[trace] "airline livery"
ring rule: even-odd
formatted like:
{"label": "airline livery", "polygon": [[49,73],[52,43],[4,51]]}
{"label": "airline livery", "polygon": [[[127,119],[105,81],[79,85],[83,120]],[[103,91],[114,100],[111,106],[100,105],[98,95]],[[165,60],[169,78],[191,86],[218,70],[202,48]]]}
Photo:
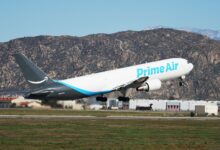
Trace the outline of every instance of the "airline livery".
{"label": "airline livery", "polygon": [[177,78],[180,80],[179,85],[182,86],[184,82],[185,76],[190,73],[193,68],[193,64],[182,58],[174,58],[157,61],[138,65],[117,69],[83,76],[62,80],[56,80],[52,79],[45,74],[42,70],[35,65],[22,54],[15,54],[15,58],[24,76],[31,88],[30,92],[25,95],[25,98],[46,100],[60,100],[77,99],[92,96],[96,96],[97,101],[105,101],[108,99],[102,95],[116,91],[120,91],[124,95],[117,98],[121,101],[127,101],[130,99],[126,95],[126,91],[131,88],[134,88],[138,91],[146,91],[146,92],[160,89],[163,81],[171,80]]}

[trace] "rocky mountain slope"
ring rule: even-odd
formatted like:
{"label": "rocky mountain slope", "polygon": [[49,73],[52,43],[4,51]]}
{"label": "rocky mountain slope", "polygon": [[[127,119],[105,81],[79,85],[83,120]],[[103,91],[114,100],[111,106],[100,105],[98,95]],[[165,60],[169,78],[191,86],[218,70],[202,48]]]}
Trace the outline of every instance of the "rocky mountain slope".
{"label": "rocky mountain slope", "polygon": [[184,31],[196,33],[203,35],[215,40],[220,40],[220,30],[206,29],[199,28],[185,27],[176,27],[160,26],[149,26],[144,29],[146,30],[160,29],[163,28],[171,28],[171,29]]}
{"label": "rocky mountain slope", "polygon": [[[220,99],[220,42],[208,38],[198,34],[169,29],[156,29],[154,30],[149,30],[136,32],[132,31],[121,32],[112,34],[98,34],[81,37],[63,36],[47,36],[27,37],[13,40],[0,44],[0,63],[1,67],[0,76],[0,90],[7,89],[23,89],[28,87],[19,69],[12,56],[15,52],[20,52],[24,54],[40,67],[53,78],[62,79],[118,68],[172,57],[182,57],[187,59],[194,64],[194,70],[187,76],[188,88],[178,87],[178,81],[169,81],[164,83],[162,89],[157,91],[148,93],[131,90],[127,93],[132,97],[138,97],[162,99],[206,99],[211,100]],[[114,93],[109,95],[114,97]]]}

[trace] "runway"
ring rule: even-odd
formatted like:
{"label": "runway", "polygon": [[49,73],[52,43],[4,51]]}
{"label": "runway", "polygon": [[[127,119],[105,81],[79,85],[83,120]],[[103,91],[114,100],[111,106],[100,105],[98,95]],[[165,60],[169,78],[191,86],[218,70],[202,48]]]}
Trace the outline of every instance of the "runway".
{"label": "runway", "polygon": [[74,115],[76,116],[66,115],[0,115],[0,119],[36,119],[63,119],[76,120],[81,119],[88,120],[86,119],[95,120],[220,120],[220,117],[169,117],[151,116],[108,116],[104,117],[92,116],[82,116]]}

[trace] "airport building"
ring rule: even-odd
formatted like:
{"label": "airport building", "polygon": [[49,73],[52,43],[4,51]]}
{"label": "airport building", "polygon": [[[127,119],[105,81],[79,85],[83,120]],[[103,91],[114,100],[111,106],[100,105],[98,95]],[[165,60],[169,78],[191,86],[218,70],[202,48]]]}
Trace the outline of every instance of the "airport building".
{"label": "airport building", "polygon": [[195,100],[154,100],[136,99],[131,99],[129,103],[129,109],[133,110],[137,110],[137,108],[144,107],[147,109],[147,106],[148,108],[151,104],[152,110],[157,111],[177,111],[175,112],[182,111],[189,111],[194,112],[198,106],[203,107],[205,112],[205,113],[210,114],[218,115],[218,113],[220,110],[220,101],[213,101]]}
{"label": "airport building", "polygon": [[[88,109],[97,110],[104,109],[119,110],[117,109],[124,110],[133,110],[154,111],[164,111],[177,112],[181,111],[190,112],[202,113],[218,115],[218,112],[220,112],[220,101],[216,101],[194,100],[156,100],[136,99],[132,99],[131,98],[129,102],[125,102],[119,101],[120,100],[114,98],[110,98],[105,102],[98,102],[94,99],[88,99],[86,104],[85,102],[78,103],[74,100],[70,101],[58,101],[57,103],[63,107],[61,108],[68,109],[81,110]],[[39,108],[50,108],[49,106],[43,105],[42,106],[41,101],[37,100],[31,100],[25,99],[22,97],[16,97],[18,98],[12,97],[1,97],[0,100],[0,108],[20,107]]]}
{"label": "airport building", "polygon": [[12,100],[17,99],[14,97],[0,97],[0,108],[9,108],[13,106]]}
{"label": "airport building", "polygon": [[84,105],[80,103],[76,103],[78,102],[74,100],[70,101],[72,100],[68,100],[66,101],[57,101],[57,104],[61,105],[63,109],[67,109],[80,110],[84,110]]}
{"label": "airport building", "polygon": [[210,114],[218,115],[218,112],[220,112],[220,101],[215,101],[195,100],[156,100],[136,99],[132,99],[131,98],[129,102],[122,102],[117,100],[119,99],[114,99],[110,98],[112,99],[108,99],[106,103],[100,103],[94,100],[88,100],[89,103],[90,101],[89,108],[96,110],[101,109],[110,109],[114,110],[115,109],[134,110],[153,111],[163,111],[178,112],[182,111],[189,112],[195,112],[197,107],[197,110],[203,110],[203,113]]}

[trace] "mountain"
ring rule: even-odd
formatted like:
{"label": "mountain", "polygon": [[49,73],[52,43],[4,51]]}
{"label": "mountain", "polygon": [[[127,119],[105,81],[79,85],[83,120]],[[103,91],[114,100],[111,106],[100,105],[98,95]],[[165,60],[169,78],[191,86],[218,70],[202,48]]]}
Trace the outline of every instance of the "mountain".
{"label": "mountain", "polygon": [[[205,36],[198,34],[177,30],[160,28],[159,29],[140,31],[132,31],[120,32],[112,34],[95,34],[82,37],[62,36],[48,36],[26,37],[13,40],[0,44],[0,63],[1,67],[0,78],[0,90],[9,89],[23,89],[28,87],[12,55],[18,52],[23,53],[53,78],[58,79],[63,79],[118,68],[157,60],[175,57],[182,57],[187,59],[194,64],[194,69],[187,77],[188,87],[178,87],[178,80],[164,82],[161,90],[147,93],[145,92],[137,92],[134,90],[129,90],[128,95],[132,97],[156,99],[200,99],[213,100],[220,99],[220,41],[213,40]],[[115,93],[109,95],[113,97]],[[120,76],[124,76],[127,74],[123,74]]]}
{"label": "mountain", "polygon": [[192,28],[180,28],[180,30],[184,30],[185,31],[197,33],[207,36],[212,39],[219,40],[220,40],[220,30],[216,30],[206,29]]}
{"label": "mountain", "polygon": [[[196,33],[203,35],[215,40],[220,40],[220,30],[205,29],[195,28],[187,27],[184,27],[180,28],[170,28],[172,29],[184,31]],[[171,27],[163,26],[149,26],[144,29],[146,30],[150,30],[164,28],[169,28]]]}

